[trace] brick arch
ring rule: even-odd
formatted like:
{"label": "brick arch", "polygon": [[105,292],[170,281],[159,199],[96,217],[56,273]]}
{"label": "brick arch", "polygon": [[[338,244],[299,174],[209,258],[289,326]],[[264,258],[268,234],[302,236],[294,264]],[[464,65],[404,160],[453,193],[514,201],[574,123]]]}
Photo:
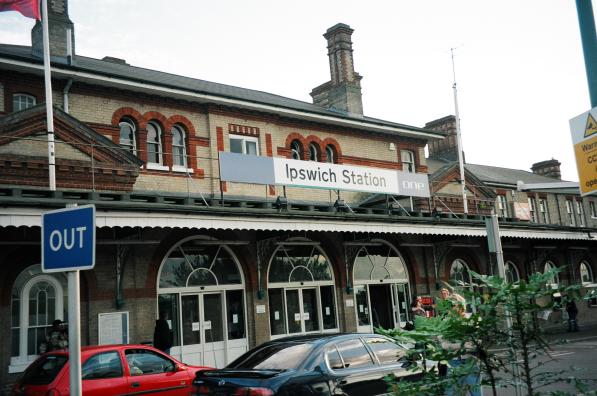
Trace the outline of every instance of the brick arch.
{"label": "brick arch", "polygon": [[440,278],[449,281],[450,279],[450,272],[452,264],[457,258],[465,262],[469,269],[478,273],[483,273],[480,268],[480,259],[477,255],[459,248],[457,248],[449,252],[446,256],[443,263],[443,267],[440,271]]}
{"label": "brick arch", "polygon": [[169,124],[168,120],[164,115],[159,112],[155,111],[150,111],[143,114],[144,121],[148,122],[154,120],[159,122],[164,131],[169,131],[171,128],[171,124]]}
{"label": "brick arch", "polygon": [[169,126],[168,130],[170,130],[173,125],[178,124],[182,125],[185,129],[189,136],[195,136],[195,129],[193,125],[189,119],[181,115],[173,115],[167,119]]}
{"label": "brick arch", "polygon": [[134,109],[130,107],[122,107],[114,112],[111,122],[113,126],[117,127],[121,119],[126,116],[132,118],[136,122],[139,129],[145,129],[147,122],[143,115]]}
{"label": "brick arch", "polygon": [[294,132],[288,135],[285,142],[285,146],[288,150],[288,157],[291,158],[291,149],[290,151],[292,141],[297,140],[301,143],[303,156],[307,152],[308,144],[307,139],[304,138],[301,134]]}
{"label": "brick arch", "polygon": [[341,162],[342,152],[339,144],[335,139],[331,138],[327,138],[322,141],[322,148],[324,152],[328,145],[332,146],[335,152],[336,158],[336,163],[340,164]]}

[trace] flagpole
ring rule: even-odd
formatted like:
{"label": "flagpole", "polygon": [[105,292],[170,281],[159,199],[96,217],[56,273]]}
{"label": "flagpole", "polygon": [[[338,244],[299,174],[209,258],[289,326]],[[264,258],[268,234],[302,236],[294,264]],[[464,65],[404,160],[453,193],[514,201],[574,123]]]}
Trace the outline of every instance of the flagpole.
{"label": "flagpole", "polygon": [[468,214],[468,207],[466,189],[464,168],[463,159],[462,139],[461,138],[460,122],[458,105],[457,92],[457,87],[455,74],[454,57],[453,52],[454,48],[451,48],[451,55],[452,61],[454,82],[453,85],[453,89],[455,112],[455,118],[457,137],[457,144],[460,178],[461,190],[463,202],[463,208],[464,214]]}
{"label": "flagpole", "polygon": [[47,122],[48,161],[49,179],[49,187],[50,191],[56,191],[55,168],[55,155],[54,134],[53,111],[52,101],[53,103],[52,92],[50,63],[48,15],[47,6],[47,0],[42,0],[42,24],[43,46],[44,69],[45,87],[46,112]]}

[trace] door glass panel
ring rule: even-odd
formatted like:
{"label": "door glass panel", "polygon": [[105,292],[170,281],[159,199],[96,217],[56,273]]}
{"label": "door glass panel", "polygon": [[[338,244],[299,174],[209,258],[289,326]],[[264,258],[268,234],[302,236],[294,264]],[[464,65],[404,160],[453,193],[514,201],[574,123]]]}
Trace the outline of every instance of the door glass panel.
{"label": "door glass panel", "polygon": [[305,324],[305,332],[315,331],[319,331],[319,322],[316,289],[302,289],[303,311],[303,320]]}
{"label": "door glass panel", "polygon": [[355,295],[356,299],[357,307],[358,325],[363,326],[370,325],[370,320],[368,303],[368,299],[367,288],[364,284],[360,286],[356,286],[354,290]]}
{"label": "door glass panel", "polygon": [[409,320],[409,311],[408,307],[410,306],[407,295],[406,284],[399,284],[395,285],[397,292],[398,301],[399,309],[400,323],[401,325],[405,323]]}
{"label": "door glass panel", "polygon": [[179,316],[178,301],[178,294],[161,294],[158,299],[158,312],[159,316],[167,321],[171,334],[172,346],[180,346]]}
{"label": "door glass panel", "polygon": [[191,296],[182,296],[182,311],[185,315],[182,315],[182,323],[183,345],[199,344],[201,342],[200,337],[200,329],[198,303],[198,295],[193,295]]}
{"label": "door glass panel", "polygon": [[223,326],[222,303],[222,298],[221,294],[203,294],[203,300],[204,320],[203,324],[205,331],[205,341],[206,343],[223,341]]}
{"label": "door glass panel", "polygon": [[122,366],[119,354],[115,351],[110,351],[112,352],[100,353],[89,358],[82,366],[82,379],[85,380],[97,379],[114,378],[122,377],[123,373]]}
{"label": "door glass panel", "polygon": [[286,323],[283,297],[283,289],[270,289],[268,292],[269,306],[270,326],[272,335],[285,334],[286,330],[285,323]]}
{"label": "door glass panel", "polygon": [[286,302],[288,318],[288,333],[296,333],[301,332],[301,316],[299,300],[298,290],[286,290]]}
{"label": "door glass panel", "polygon": [[321,286],[320,289],[321,301],[321,305],[323,320],[323,329],[332,329],[337,328],[336,317],[335,304],[334,291],[333,286]]}
{"label": "door glass panel", "polygon": [[367,338],[365,341],[372,350],[379,360],[381,364],[389,364],[396,363],[402,358],[406,355],[406,351],[401,347],[394,342],[390,340],[383,338]]}
{"label": "door glass panel", "polygon": [[227,319],[228,339],[237,339],[246,338],[245,331],[244,306],[244,294],[242,290],[230,290],[226,292]]}

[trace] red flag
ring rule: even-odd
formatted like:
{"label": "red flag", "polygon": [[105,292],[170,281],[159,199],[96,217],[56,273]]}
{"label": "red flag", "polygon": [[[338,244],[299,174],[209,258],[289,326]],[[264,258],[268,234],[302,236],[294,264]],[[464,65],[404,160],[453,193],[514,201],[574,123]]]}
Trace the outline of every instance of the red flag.
{"label": "red flag", "polygon": [[38,20],[41,20],[41,15],[39,5],[39,0],[0,0],[0,12],[5,11],[10,11],[12,10],[20,12],[24,16]]}

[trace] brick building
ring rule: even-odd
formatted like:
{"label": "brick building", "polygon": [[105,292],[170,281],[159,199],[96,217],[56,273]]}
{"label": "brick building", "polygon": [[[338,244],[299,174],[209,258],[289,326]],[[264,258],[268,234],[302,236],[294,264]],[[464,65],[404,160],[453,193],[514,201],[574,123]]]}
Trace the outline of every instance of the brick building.
{"label": "brick building", "polygon": [[[8,384],[36,357],[39,343],[54,318],[65,319],[68,299],[65,276],[42,273],[40,265],[40,213],[72,203],[96,205],[97,215],[96,269],[81,273],[82,343],[151,341],[155,319],[160,313],[168,317],[175,343],[171,353],[186,362],[222,366],[251,347],[272,338],[309,332],[372,331],[373,326],[398,327],[410,319],[409,305],[413,295],[436,295],[438,282],[466,276],[465,268],[492,274],[493,266],[487,247],[483,217],[494,209],[499,213],[506,261],[512,280],[552,266],[565,267],[558,282],[583,282],[587,289],[594,286],[596,216],[594,198],[580,198],[577,186],[554,179],[558,161],[536,166],[536,173],[466,163],[465,175],[469,213],[464,215],[454,144],[454,117],[439,119],[421,128],[364,116],[359,75],[354,68],[350,26],[337,24],[326,31],[331,80],[312,90],[313,104],[271,94],[139,68],[115,58],[94,59],[75,54],[75,26],[68,17],[68,1],[50,1],[52,72],[55,118],[57,191],[49,191],[42,60],[38,25],[32,31],[32,47],[0,44],[0,269],[0,317],[11,318],[0,323],[0,383]],[[224,152],[428,175],[430,198],[221,181],[219,155]],[[591,306],[582,305],[580,323],[590,320]],[[115,318],[123,320],[118,328],[107,327]],[[551,315],[552,325],[558,321],[558,312]]]}

